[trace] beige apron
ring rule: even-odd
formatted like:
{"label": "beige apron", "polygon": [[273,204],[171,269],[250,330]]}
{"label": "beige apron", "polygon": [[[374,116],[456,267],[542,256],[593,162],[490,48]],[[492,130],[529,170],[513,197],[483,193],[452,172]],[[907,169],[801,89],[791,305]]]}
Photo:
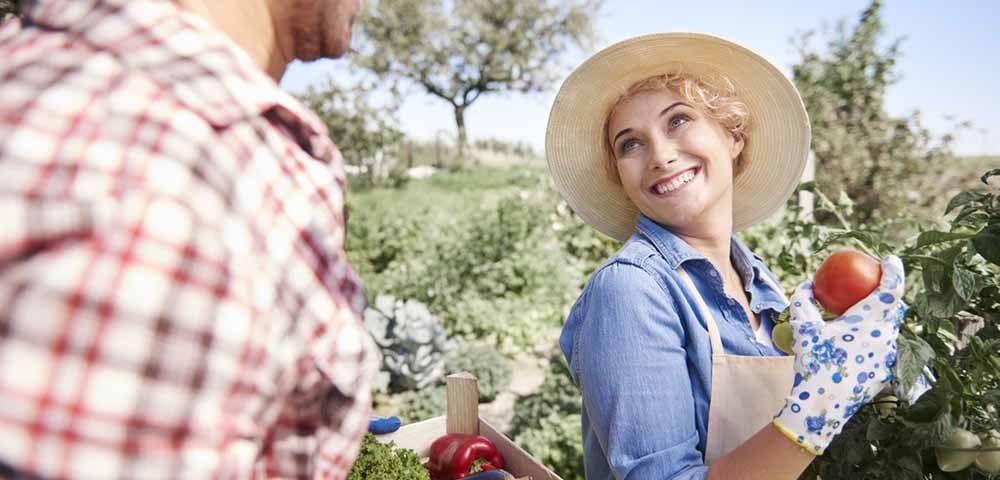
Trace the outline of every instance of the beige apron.
{"label": "beige apron", "polygon": [[[695,297],[698,307],[705,318],[711,342],[712,354],[711,388],[705,461],[706,466],[739,446],[772,421],[773,417],[784,404],[784,400],[791,390],[794,374],[792,356],[741,356],[725,354],[719,332],[713,316],[689,277],[680,266],[677,271]],[[766,282],[774,284],[769,278],[763,276]],[[780,286],[775,290],[781,292]]]}

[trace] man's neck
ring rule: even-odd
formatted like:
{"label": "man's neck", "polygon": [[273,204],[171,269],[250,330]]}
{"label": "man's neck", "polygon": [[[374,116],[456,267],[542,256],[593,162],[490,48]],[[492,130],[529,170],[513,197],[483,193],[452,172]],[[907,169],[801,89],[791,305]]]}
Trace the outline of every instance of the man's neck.
{"label": "man's neck", "polygon": [[293,57],[290,33],[278,28],[280,24],[272,14],[269,2],[265,0],[177,0],[178,4],[186,10],[199,16],[224,33],[235,43],[245,50],[254,62],[276,82],[280,81],[286,67]]}

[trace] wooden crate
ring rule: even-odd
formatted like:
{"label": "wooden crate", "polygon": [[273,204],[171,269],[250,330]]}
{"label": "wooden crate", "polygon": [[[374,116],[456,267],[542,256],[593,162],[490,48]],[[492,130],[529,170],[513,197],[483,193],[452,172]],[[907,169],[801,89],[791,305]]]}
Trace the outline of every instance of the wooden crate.
{"label": "wooden crate", "polygon": [[397,446],[414,450],[422,458],[428,456],[431,444],[440,437],[448,433],[480,434],[488,438],[496,445],[506,464],[505,469],[518,478],[529,477],[533,480],[563,480],[486,421],[478,416],[478,391],[475,377],[467,373],[460,373],[447,376],[447,397],[448,401],[447,414],[404,426],[392,433],[376,436],[383,444],[392,441]]}

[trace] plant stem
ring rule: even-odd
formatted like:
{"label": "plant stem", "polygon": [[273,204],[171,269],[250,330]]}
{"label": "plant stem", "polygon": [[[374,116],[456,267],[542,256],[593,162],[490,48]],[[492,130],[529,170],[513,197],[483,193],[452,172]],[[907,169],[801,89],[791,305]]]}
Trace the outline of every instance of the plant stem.
{"label": "plant stem", "polygon": [[938,263],[944,266],[949,266],[948,263],[936,257],[924,255],[910,255],[904,254],[899,257],[904,260],[920,260],[933,261]]}

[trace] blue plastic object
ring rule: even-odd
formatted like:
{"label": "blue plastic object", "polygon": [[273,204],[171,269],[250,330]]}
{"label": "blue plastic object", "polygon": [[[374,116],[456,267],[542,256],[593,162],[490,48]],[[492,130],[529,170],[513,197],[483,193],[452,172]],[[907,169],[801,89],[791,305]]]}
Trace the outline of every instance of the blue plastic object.
{"label": "blue plastic object", "polygon": [[385,416],[375,416],[370,419],[368,431],[376,435],[390,433],[399,429],[401,425],[401,422],[399,418],[395,416],[383,417]]}

